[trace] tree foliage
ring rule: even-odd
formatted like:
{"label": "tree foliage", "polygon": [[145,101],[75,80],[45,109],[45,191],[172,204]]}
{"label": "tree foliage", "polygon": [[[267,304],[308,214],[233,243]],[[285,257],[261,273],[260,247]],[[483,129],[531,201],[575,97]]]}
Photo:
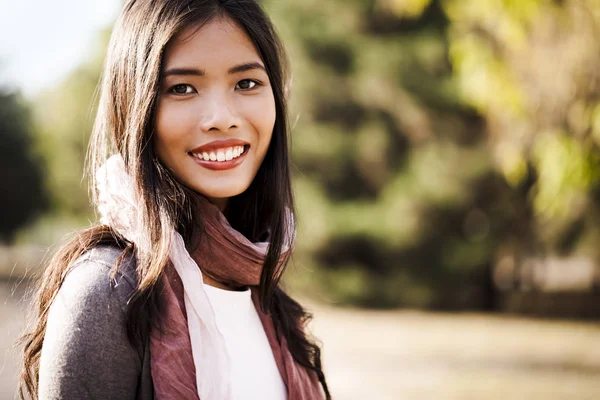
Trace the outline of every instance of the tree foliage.
{"label": "tree foliage", "polygon": [[18,94],[0,91],[0,168],[2,175],[0,186],[0,241],[10,241],[19,228],[34,219],[47,207],[47,198],[43,178],[43,165],[33,151],[30,130],[29,112]]}
{"label": "tree foliage", "polygon": [[[600,37],[600,3],[594,0],[567,0],[558,2],[547,0],[487,0],[483,1],[446,1],[445,8],[453,25],[449,33],[451,58],[459,78],[462,98],[477,108],[486,119],[491,151],[495,167],[513,187],[529,183],[528,196],[535,212],[534,223],[540,244],[548,253],[556,250],[567,251],[579,249],[595,257],[598,234],[597,226],[599,163],[600,67],[600,54],[597,50]],[[575,227],[585,225],[566,247],[561,245],[565,235]]]}
{"label": "tree foliage", "polygon": [[34,100],[33,113],[37,147],[45,159],[48,170],[47,182],[52,202],[52,212],[56,215],[73,215],[83,218],[91,217],[92,213],[88,196],[88,186],[83,174],[86,150],[95,114],[96,104],[95,95],[106,47],[110,33],[109,29],[99,33],[99,39],[96,45],[98,50],[90,60],[77,68],[54,87],[43,92]]}
{"label": "tree foliage", "polygon": [[294,91],[298,121],[293,136],[300,206],[305,225],[299,264],[321,272],[325,277],[316,291],[339,301],[378,306],[408,305],[443,308],[491,306],[490,270],[499,249],[507,246],[519,254],[585,251],[594,256],[597,232],[599,54],[597,50],[600,5],[595,1],[493,0],[356,0],[270,4],[290,51],[295,70]]}

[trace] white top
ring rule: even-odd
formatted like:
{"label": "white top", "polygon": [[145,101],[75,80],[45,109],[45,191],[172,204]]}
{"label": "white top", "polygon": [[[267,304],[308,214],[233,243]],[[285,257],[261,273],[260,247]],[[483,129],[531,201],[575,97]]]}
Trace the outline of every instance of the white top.
{"label": "white top", "polygon": [[251,292],[249,288],[244,291],[234,291],[217,288],[204,283],[204,288],[215,314],[216,323],[219,330],[222,334],[231,360],[231,388],[232,398],[236,400],[287,400],[286,388],[278,369],[264,329],[251,298]]}

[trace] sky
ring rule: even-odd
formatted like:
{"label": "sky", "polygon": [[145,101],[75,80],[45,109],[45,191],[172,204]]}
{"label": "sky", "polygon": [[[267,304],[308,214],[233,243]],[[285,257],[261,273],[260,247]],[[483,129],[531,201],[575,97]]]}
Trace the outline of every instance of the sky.
{"label": "sky", "polygon": [[92,57],[96,36],[99,30],[112,24],[116,18],[123,0],[0,0],[0,86],[19,90],[28,98],[34,97],[44,89],[51,87],[65,77],[80,64]]}

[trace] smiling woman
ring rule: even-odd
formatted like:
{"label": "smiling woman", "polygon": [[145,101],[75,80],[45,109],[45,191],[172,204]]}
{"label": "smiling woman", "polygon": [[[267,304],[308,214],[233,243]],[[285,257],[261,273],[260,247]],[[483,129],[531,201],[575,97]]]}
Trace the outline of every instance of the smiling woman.
{"label": "smiling woman", "polygon": [[131,0],[127,2],[113,32],[104,69],[99,108],[90,144],[90,176],[96,187],[94,201],[101,216],[100,223],[82,232],[55,255],[44,273],[38,294],[36,324],[31,332],[24,334],[24,369],[21,376],[21,396],[48,399],[182,399],[223,400],[247,398],[305,400],[331,398],[321,366],[320,350],[304,329],[311,315],[285,292],[279,282],[293,249],[296,230],[289,167],[285,53],[272,25],[255,0]]}

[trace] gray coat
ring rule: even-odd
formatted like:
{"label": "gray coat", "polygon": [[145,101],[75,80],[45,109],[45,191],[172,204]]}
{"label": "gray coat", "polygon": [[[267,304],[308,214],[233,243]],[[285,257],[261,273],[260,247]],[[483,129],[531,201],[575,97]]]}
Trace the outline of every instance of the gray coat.
{"label": "gray coat", "polygon": [[40,360],[39,400],[65,399],[106,400],[112,399],[153,400],[154,394],[150,367],[149,344],[132,346],[127,339],[125,319],[126,304],[135,287],[135,266],[131,257],[119,268],[115,282],[111,282],[110,271],[121,253],[120,249],[109,246],[100,246],[87,252],[75,262],[74,268],[67,276],[50,309]]}

